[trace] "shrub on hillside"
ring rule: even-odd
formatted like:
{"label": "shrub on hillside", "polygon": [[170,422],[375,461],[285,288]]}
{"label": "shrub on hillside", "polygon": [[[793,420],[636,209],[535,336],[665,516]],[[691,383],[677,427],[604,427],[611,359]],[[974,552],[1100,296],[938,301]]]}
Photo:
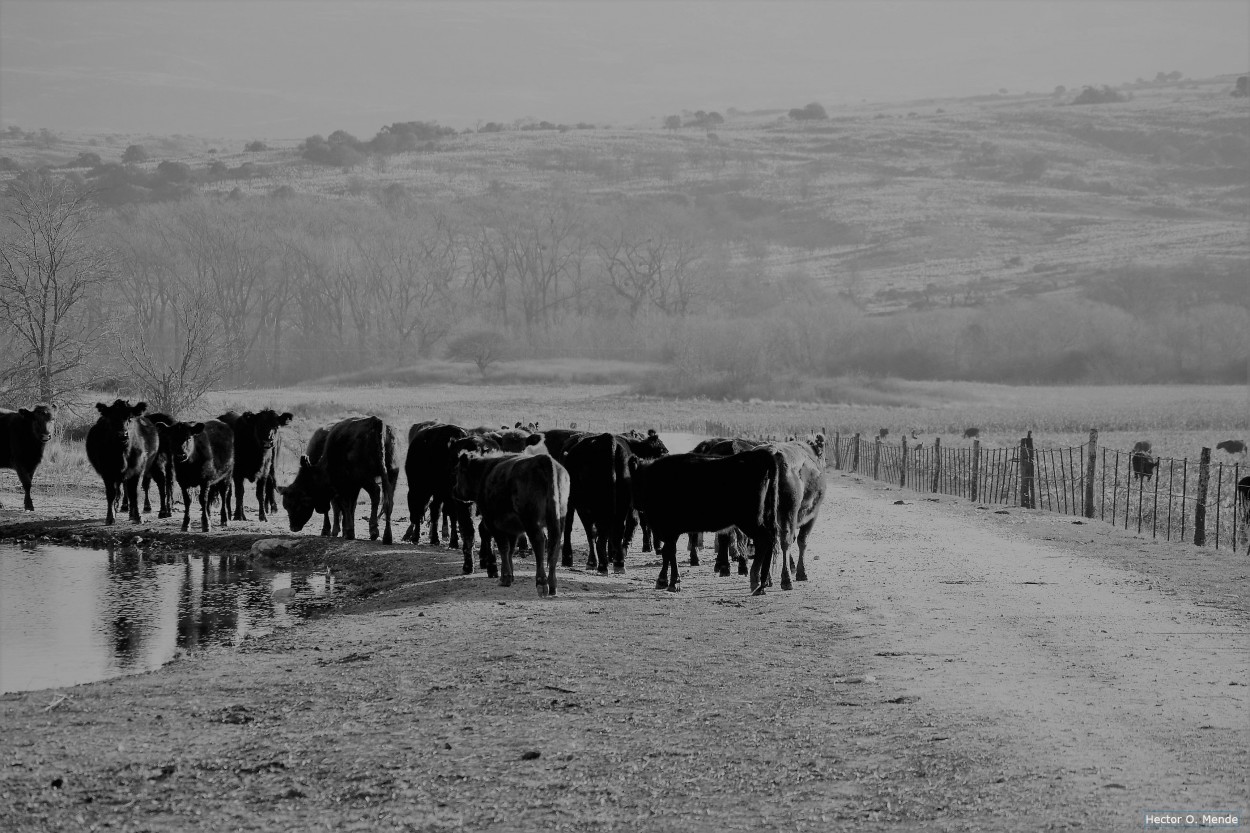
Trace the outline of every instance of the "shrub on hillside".
{"label": "shrub on hillside", "polygon": [[132,144],[127,147],[122,156],[122,162],[129,164],[145,162],[148,158],[148,152],[140,145],[136,144]]}
{"label": "shrub on hillside", "polygon": [[268,150],[268,146],[263,142],[259,140],[254,140],[254,141],[247,143],[244,148],[245,152],[260,152]]}
{"label": "shrub on hillside", "polygon": [[1127,102],[1128,96],[1104,84],[1101,88],[1086,86],[1082,91],[1071,103],[1075,105],[1115,103]]}
{"label": "shrub on hillside", "polygon": [[820,103],[812,102],[802,108],[791,109],[788,114],[789,118],[796,121],[807,120],[827,120],[828,116],[824,107]]}

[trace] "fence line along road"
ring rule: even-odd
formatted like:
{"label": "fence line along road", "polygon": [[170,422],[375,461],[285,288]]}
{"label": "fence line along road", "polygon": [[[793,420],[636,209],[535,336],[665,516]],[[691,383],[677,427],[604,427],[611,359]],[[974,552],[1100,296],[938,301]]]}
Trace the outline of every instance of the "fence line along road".
{"label": "fence line along road", "polygon": [[1238,497],[1237,483],[1250,472],[1250,466],[1211,462],[1211,448],[1202,448],[1197,460],[1145,457],[1153,466],[1142,465],[1141,453],[1098,447],[1098,430],[1091,430],[1089,440],[1078,447],[1036,448],[1031,432],[1011,448],[983,448],[977,439],[968,447],[943,447],[939,438],[931,445],[888,444],[878,435],[866,440],[859,432],[847,438],[835,433],[826,463],[836,468],[919,492],[959,496],[974,502],[1029,508],[1100,520],[1170,541],[1192,541],[1195,545],[1234,548],[1247,543],[1250,506]]}

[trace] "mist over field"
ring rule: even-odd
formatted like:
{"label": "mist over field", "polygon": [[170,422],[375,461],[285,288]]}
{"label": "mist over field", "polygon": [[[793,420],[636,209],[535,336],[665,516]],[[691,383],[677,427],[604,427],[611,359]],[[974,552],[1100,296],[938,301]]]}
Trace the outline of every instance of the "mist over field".
{"label": "mist over field", "polygon": [[41,4],[0,2],[0,178],[5,188],[0,400],[65,399],[88,384],[146,397],[176,412],[210,389],[254,384],[563,381],[625,384],[644,394],[842,401],[848,377],[1031,383],[1246,383],[1250,348],[1250,116],[1245,84],[1247,7],[1238,3],[542,4]]}

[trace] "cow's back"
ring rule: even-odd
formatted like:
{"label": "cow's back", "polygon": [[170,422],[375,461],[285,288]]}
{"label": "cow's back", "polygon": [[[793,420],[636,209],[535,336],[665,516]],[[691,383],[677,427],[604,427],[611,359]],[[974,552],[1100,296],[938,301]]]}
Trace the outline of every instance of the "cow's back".
{"label": "cow's back", "polygon": [[483,499],[480,511],[491,519],[492,525],[517,534],[525,531],[530,524],[546,525],[553,521],[561,521],[567,511],[570,487],[570,477],[566,469],[548,455],[511,454],[489,461],[481,491]]}
{"label": "cow's back", "polygon": [[727,457],[686,454],[669,455],[635,467],[632,476],[634,504],[642,512],[659,536],[666,539],[688,532],[715,531],[735,526],[751,536],[770,530],[776,522],[768,503],[776,499],[769,491],[769,485],[776,486],[780,452],[767,448],[759,448]]}
{"label": "cow's back", "polygon": [[393,430],[376,416],[348,417],[328,428],[321,464],[336,488],[380,481],[391,481],[398,471],[394,459],[395,443]]}

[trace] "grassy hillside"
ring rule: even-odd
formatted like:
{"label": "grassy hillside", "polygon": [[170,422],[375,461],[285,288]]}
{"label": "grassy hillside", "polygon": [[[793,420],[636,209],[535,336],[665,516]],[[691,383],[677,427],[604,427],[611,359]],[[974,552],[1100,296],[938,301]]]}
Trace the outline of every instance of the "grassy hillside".
{"label": "grassy hillside", "polygon": [[[4,135],[0,153],[19,166],[66,163],[82,152],[97,152],[104,162],[117,161],[128,144],[142,144],[151,157],[139,167],[153,171],[162,160],[186,163],[200,180],[195,190],[268,196],[280,188],[337,199],[369,199],[396,183],[422,200],[541,188],[554,181],[590,195],[660,195],[677,203],[698,206],[738,242],[736,256],[775,278],[798,270],[876,311],[933,305],[975,304],[1002,293],[1062,293],[1100,273],[1130,264],[1176,265],[1200,256],[1217,259],[1247,257],[1246,221],[1250,211],[1250,102],[1231,97],[1232,76],[1203,81],[1141,87],[1123,104],[1069,105],[1069,96],[998,96],[834,108],[828,121],[799,123],[779,114],[730,114],[715,130],[635,127],[461,134],[440,139],[424,152],[369,157],[351,169],[318,165],[299,158],[299,141],[265,140],[269,150],[245,153],[238,142],[128,136],[59,138],[52,143]],[[251,175],[209,178],[203,174],[213,162]]]}

